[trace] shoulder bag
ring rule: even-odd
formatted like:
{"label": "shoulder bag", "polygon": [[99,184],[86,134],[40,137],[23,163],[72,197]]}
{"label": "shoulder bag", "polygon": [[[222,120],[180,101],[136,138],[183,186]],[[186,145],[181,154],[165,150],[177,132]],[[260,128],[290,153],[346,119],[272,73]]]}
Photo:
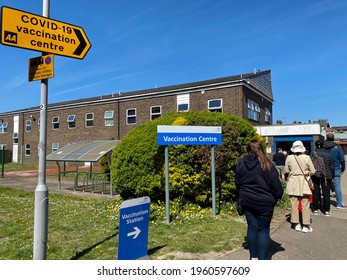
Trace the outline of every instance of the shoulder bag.
{"label": "shoulder bag", "polygon": [[238,215],[239,215],[241,216],[245,214],[245,210],[243,209],[239,193],[239,189],[237,192],[236,198],[236,202],[235,205]]}
{"label": "shoulder bag", "polygon": [[314,185],[312,180],[311,178],[307,179],[307,177],[304,173],[298,161],[296,156],[294,155],[296,161],[301,171],[302,172],[305,179],[306,180],[311,191],[314,189]]}

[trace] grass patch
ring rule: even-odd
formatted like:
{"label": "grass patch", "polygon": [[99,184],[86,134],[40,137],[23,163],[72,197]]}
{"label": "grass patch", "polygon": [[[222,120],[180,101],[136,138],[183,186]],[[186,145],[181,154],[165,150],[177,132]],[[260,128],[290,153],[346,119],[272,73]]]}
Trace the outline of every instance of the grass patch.
{"label": "grass patch", "polygon": [[[116,259],[118,243],[119,207],[121,200],[108,198],[103,200],[89,199],[58,194],[49,194],[49,212],[47,256],[47,260],[67,260],[71,259],[94,260],[109,260]],[[151,259],[212,259],[238,247],[243,243],[246,230],[246,224],[244,219],[231,215],[225,211],[221,211],[220,216],[213,218],[210,209],[202,209],[194,205],[179,205],[179,203],[172,203],[171,213],[176,213],[171,224],[166,224],[162,209],[164,205],[151,203],[151,219],[149,227],[149,238],[148,251]],[[0,241],[2,245],[0,249],[0,259],[7,260],[25,260],[32,259],[34,218],[34,192],[13,189],[0,186]]]}
{"label": "grass patch", "polygon": [[9,163],[5,163],[4,166],[4,170],[7,171],[15,171],[24,170],[33,170],[38,169],[38,165],[36,164],[27,164]]}

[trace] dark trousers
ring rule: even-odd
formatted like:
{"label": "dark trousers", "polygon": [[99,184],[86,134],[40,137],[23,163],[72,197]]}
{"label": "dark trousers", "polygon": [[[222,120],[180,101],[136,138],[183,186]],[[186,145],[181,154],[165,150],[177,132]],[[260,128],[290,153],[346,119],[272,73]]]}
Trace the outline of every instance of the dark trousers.
{"label": "dark trousers", "polygon": [[260,213],[256,211],[246,209],[245,214],[248,226],[247,233],[247,242],[250,253],[250,258],[257,258],[260,260],[268,260],[268,255],[270,240],[270,225],[273,214],[273,211],[265,211]]}
{"label": "dark trousers", "polygon": [[[313,210],[320,210],[324,213],[326,212],[330,212],[330,188],[329,184],[333,183],[330,179],[326,181],[324,176],[320,178],[313,176],[312,175],[312,180],[314,184],[314,188],[312,196],[313,200]],[[322,194],[323,196],[323,201],[322,198]]]}

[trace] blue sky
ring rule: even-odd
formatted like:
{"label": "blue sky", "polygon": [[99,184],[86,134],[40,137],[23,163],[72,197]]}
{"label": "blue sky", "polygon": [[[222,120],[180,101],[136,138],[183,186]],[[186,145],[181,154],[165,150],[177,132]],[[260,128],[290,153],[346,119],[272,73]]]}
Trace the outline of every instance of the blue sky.
{"label": "blue sky", "polygon": [[[255,69],[271,70],[274,100],[273,115],[274,122],[279,119],[288,124],[298,121],[305,123],[326,118],[332,126],[347,125],[347,0],[270,0],[266,1],[260,0],[241,1],[231,0],[108,0],[97,1],[84,0],[50,0],[50,18],[82,27],[93,45],[83,60],[55,55],[55,77],[49,80],[48,102],[52,103],[115,93],[173,85],[251,72]],[[0,113],[36,106],[40,104],[40,81],[28,82],[28,59],[42,55],[40,52],[0,45]],[[6,6],[42,16],[42,0],[1,0],[1,6]]]}

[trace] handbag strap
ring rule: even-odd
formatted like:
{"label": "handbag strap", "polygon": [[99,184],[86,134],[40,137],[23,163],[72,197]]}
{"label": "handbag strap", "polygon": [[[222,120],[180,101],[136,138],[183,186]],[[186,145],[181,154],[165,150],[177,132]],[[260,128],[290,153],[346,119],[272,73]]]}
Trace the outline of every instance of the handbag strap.
{"label": "handbag strap", "polygon": [[301,167],[301,166],[298,161],[296,155],[294,155],[294,157],[303,175],[306,181],[309,181],[305,178],[307,177],[304,173]]}

